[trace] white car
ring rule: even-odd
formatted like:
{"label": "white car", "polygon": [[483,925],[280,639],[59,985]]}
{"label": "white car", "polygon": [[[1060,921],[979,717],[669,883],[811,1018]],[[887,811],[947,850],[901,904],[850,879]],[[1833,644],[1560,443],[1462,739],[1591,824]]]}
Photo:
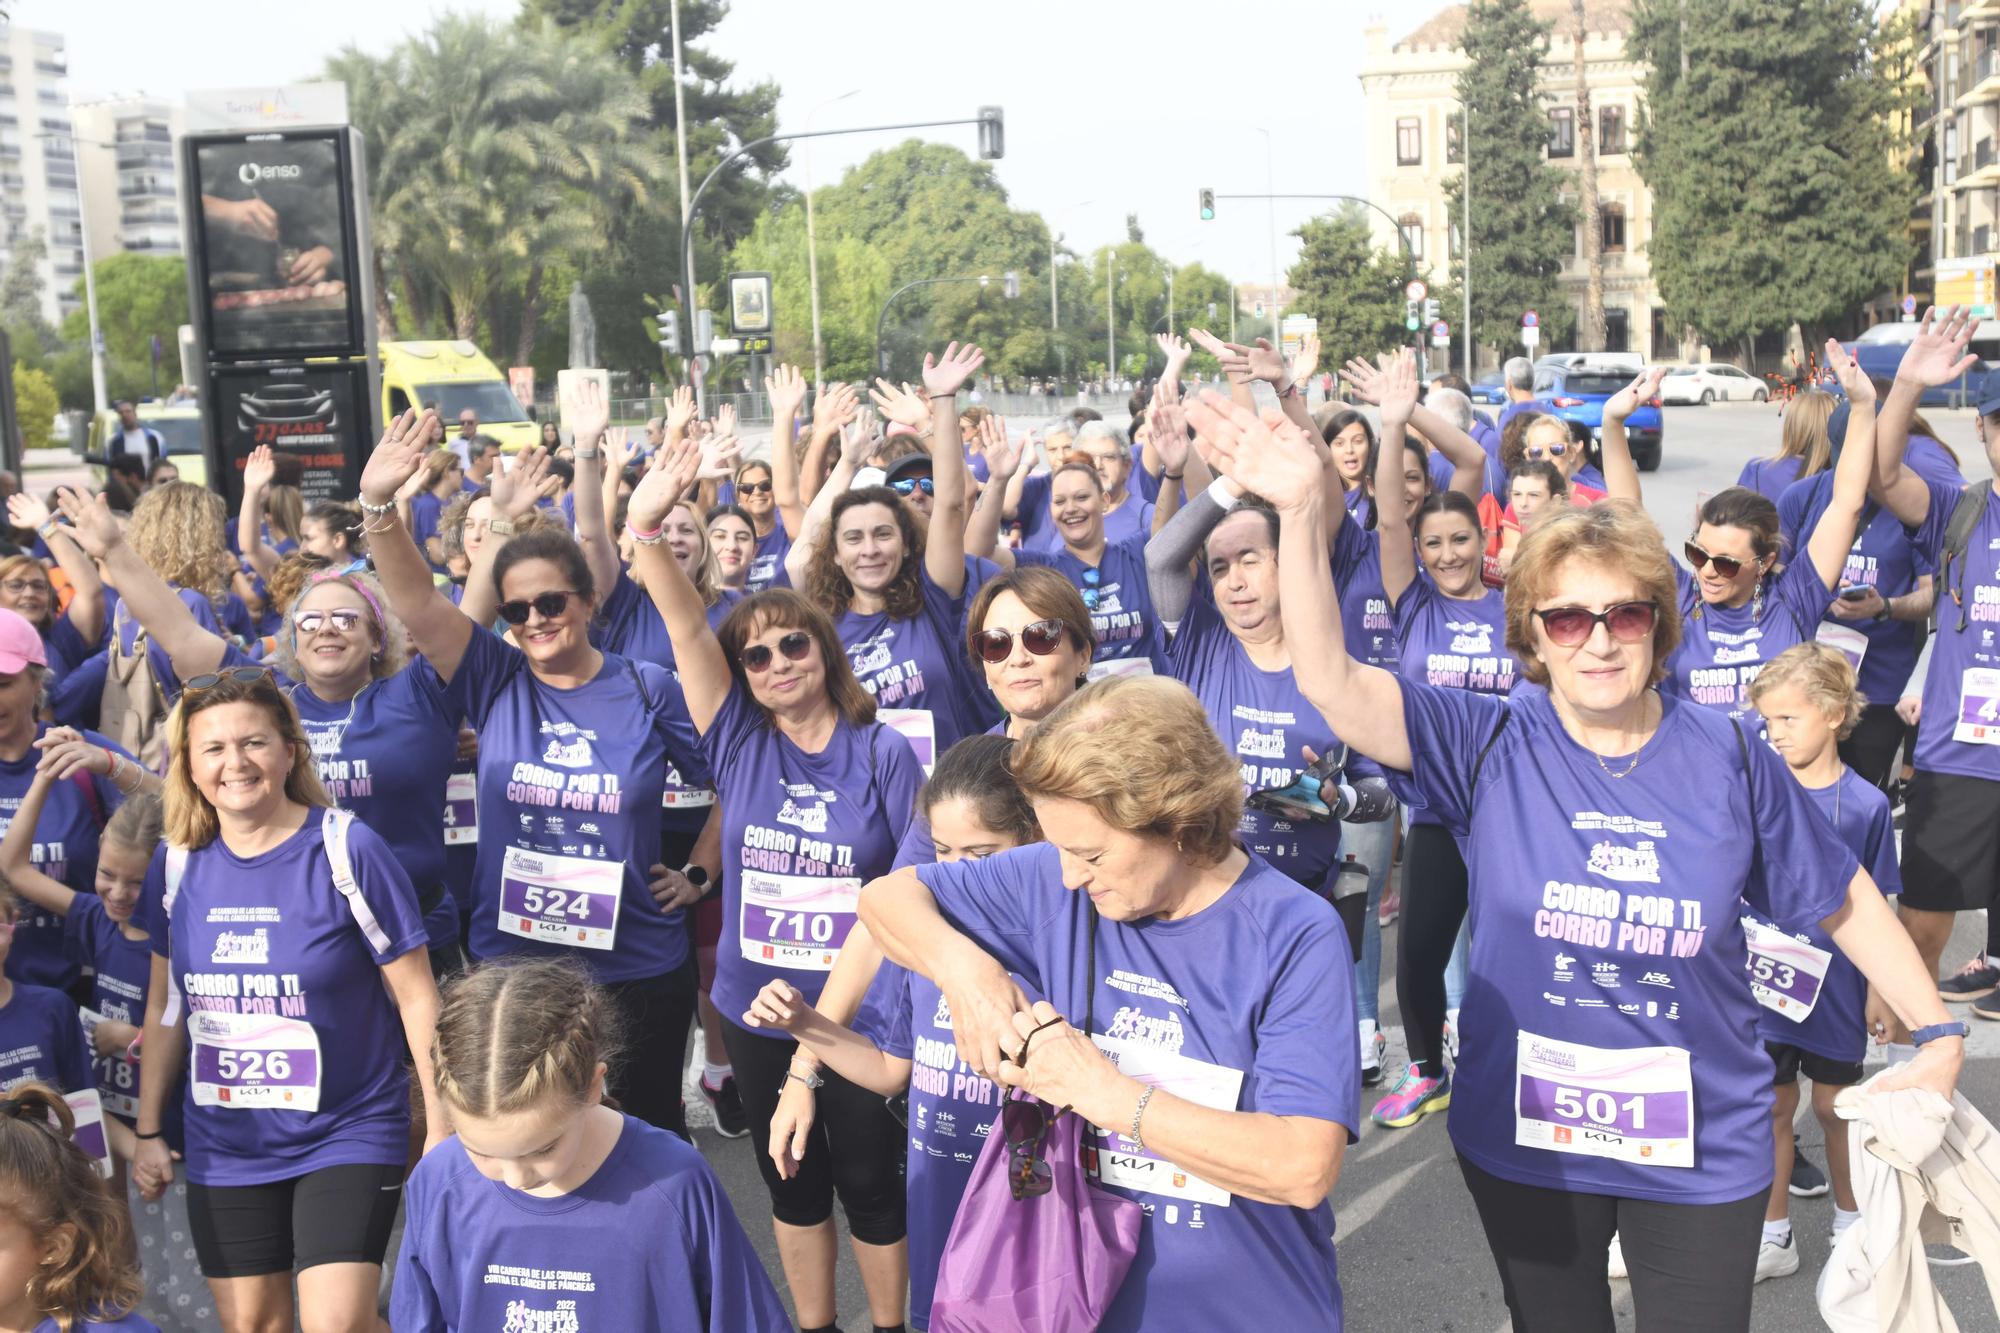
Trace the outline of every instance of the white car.
{"label": "white car", "polygon": [[1662,402],[1668,404],[1707,404],[1717,401],[1766,401],[1769,390],[1763,381],[1734,365],[1721,363],[1671,366],[1662,382],[1660,393]]}

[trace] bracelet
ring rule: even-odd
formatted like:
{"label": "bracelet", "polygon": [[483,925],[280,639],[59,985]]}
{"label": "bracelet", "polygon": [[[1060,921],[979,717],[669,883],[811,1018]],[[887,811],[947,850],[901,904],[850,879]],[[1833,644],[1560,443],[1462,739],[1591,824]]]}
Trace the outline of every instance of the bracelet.
{"label": "bracelet", "polygon": [[141,1132],[134,1130],[134,1138],[141,1141],[158,1140],[164,1138],[163,1131],[156,1131],[149,1133],[145,1132]]}
{"label": "bracelet", "polygon": [[1166,480],[1180,480],[1184,478],[1185,472],[1177,473],[1167,472],[1163,470],[1161,477]]}
{"label": "bracelet", "polygon": [[57,520],[53,518],[37,529],[37,535],[46,543],[64,526]]}
{"label": "bracelet", "polygon": [[1145,1150],[1141,1135],[1141,1122],[1145,1111],[1155,1090],[1155,1086],[1148,1084],[1142,1090],[1133,1116],[1128,1136],[1139,1152]]}
{"label": "bracelet", "polygon": [[936,394],[927,395],[928,400],[934,402],[943,399],[955,399],[958,392],[954,390],[948,393]]}
{"label": "bracelet", "polygon": [[359,531],[365,535],[375,535],[389,531],[394,527],[393,521],[385,517],[378,526],[369,526],[365,521]]}
{"label": "bracelet", "polygon": [[107,777],[111,783],[122,791],[122,785],[119,781],[119,772],[120,766],[118,756],[107,747],[98,747],[104,750],[108,763]]}
{"label": "bracelet", "polygon": [[642,531],[628,520],[626,531],[633,539],[635,543],[645,546],[653,546],[661,543],[664,538],[664,524],[650,531]]}
{"label": "bracelet", "polygon": [[602,450],[594,448],[587,450],[579,448],[574,450],[574,458],[581,460],[594,460],[600,456]]}
{"label": "bracelet", "polygon": [[516,534],[517,529],[514,520],[503,516],[489,520],[487,527],[488,533],[511,537]]}
{"label": "bracelet", "polygon": [[394,500],[388,503],[379,505],[369,503],[364,496],[357,500],[358,506],[364,514],[377,517],[386,515],[394,512],[396,505]]}

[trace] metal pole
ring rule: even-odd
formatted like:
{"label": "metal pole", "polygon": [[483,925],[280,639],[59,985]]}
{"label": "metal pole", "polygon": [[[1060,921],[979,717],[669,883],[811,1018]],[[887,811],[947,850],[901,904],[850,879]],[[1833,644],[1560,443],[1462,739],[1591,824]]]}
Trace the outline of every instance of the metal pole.
{"label": "metal pole", "polygon": [[1058,235],[1051,229],[1050,251],[1051,261],[1049,274],[1050,290],[1051,327],[1054,338],[1058,360],[1058,388],[1066,373],[1066,358],[1059,334],[1059,316],[1057,266]]}
{"label": "metal pole", "polygon": [[1116,247],[1107,247],[1107,370],[1106,375],[1107,383],[1111,382],[1115,374],[1115,309],[1114,304]]}
{"label": "metal pole", "polygon": [[1280,320],[1281,302],[1279,297],[1275,207],[1274,156],[1271,135],[1267,129],[1259,129],[1266,139],[1267,157],[1267,200],[1271,273],[1271,339],[1274,348],[1282,348],[1282,340]]}
{"label": "metal pole", "polygon": [[[684,95],[683,62],[679,0],[671,0],[672,59],[675,94],[677,171],[679,180],[680,223],[685,254],[683,303],[687,312],[686,331],[690,352],[693,352],[695,295],[694,290],[693,248],[689,233],[694,218],[689,188],[689,169],[685,131],[686,116]],[[705,418],[705,377],[700,356],[689,356],[688,369],[694,380],[699,414]]]}
{"label": "metal pole", "polygon": [[1472,238],[1471,227],[1471,151],[1469,127],[1469,103],[1462,106],[1461,158],[1463,165],[1463,189],[1461,234],[1462,286],[1463,301],[1461,335],[1464,377],[1469,386],[1474,377],[1472,324],[1471,267]]}
{"label": "metal pole", "polygon": [[[815,402],[823,391],[823,349],[821,327],[821,307],[816,255],[816,237],[811,160],[811,153],[808,149],[803,166],[805,181],[805,212],[808,253],[814,375],[813,379]],[[821,102],[807,116],[807,127],[811,126],[813,118],[826,107],[856,95],[858,88]]]}
{"label": "metal pole", "polygon": [[1170,337],[1175,333],[1175,273],[1170,260],[1167,275],[1168,298],[1167,331]]}
{"label": "metal pole", "polygon": [[1239,292],[1240,284],[1232,283],[1231,306],[1230,341],[1234,344],[1237,340],[1237,309],[1240,302]]}
{"label": "metal pole", "polygon": [[895,300],[906,292],[922,286],[967,282],[977,282],[983,285],[990,281],[990,275],[967,275],[913,280],[895,289],[885,301],[878,313],[876,337],[876,372],[886,377],[889,369],[883,347],[886,317]]}
{"label": "metal pole", "polygon": [[[69,135],[73,170],[77,179],[78,219],[85,281],[87,314],[91,347],[91,371],[94,411],[100,415],[108,410],[108,397],[104,341],[99,319],[94,279],[94,265],[90,242],[86,179],[82,169],[80,152],[81,142],[74,134]],[[51,135],[44,134],[36,136],[45,142]]]}

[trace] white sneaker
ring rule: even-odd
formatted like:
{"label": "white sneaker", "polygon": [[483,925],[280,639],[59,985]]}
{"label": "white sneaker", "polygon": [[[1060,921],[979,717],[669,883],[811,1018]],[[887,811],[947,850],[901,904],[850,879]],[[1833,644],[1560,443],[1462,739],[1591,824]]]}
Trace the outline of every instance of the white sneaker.
{"label": "white sneaker", "polygon": [[1607,1277],[1613,1279],[1627,1279],[1629,1275],[1619,1237],[1615,1232],[1610,1243],[1607,1259]]}
{"label": "white sneaker", "polygon": [[1443,1038],[1446,1051],[1455,1066],[1459,1057],[1460,1049],[1458,1026],[1459,1010],[1452,1009],[1447,1012]]}
{"label": "white sneaker", "polygon": [[1800,1264],[1798,1252],[1792,1237],[1788,1236],[1782,1245],[1766,1240],[1760,1246],[1755,1277],[1756,1282],[1792,1274],[1798,1271]]}

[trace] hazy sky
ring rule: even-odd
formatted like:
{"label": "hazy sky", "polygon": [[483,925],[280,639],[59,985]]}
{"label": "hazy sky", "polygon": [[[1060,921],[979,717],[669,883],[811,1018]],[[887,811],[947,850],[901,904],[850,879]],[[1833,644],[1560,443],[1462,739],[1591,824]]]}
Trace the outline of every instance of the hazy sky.
{"label": "hazy sky", "polygon": [[[1041,211],[1079,252],[1123,236],[1125,214],[1136,213],[1149,243],[1179,262],[1199,261],[1242,282],[1265,281],[1272,271],[1269,214],[1262,202],[1222,203],[1218,221],[1198,221],[1195,192],[1204,184],[1225,193],[1266,191],[1268,129],[1276,192],[1362,192],[1361,30],[1384,7],[1376,0],[1326,0],[1257,7],[1168,0],[1019,0],[966,18],[968,7],[902,0],[734,0],[733,13],[710,42],[746,79],[773,78],[782,90],[780,125],[797,130],[821,102],[858,89],[854,96],[817,112],[815,128],[971,116],[982,103],[1005,107],[1007,145],[997,173],[1017,206]],[[262,0],[11,0],[15,23],[65,34],[72,94],[80,99],[141,91],[171,97],[193,88],[249,86],[313,76],[330,53],[352,42],[379,53],[454,9],[512,16],[518,0],[346,0],[279,7]],[[895,136],[870,135],[820,141],[811,149],[814,180],[821,185]],[[1317,210],[1309,203],[1278,204],[1278,266],[1288,266],[1297,248],[1285,232]],[[1397,36],[1444,7],[1443,0],[1413,0],[1390,11]],[[929,131],[930,136],[975,151],[975,126]],[[797,145],[788,178],[802,184],[806,146]]]}

